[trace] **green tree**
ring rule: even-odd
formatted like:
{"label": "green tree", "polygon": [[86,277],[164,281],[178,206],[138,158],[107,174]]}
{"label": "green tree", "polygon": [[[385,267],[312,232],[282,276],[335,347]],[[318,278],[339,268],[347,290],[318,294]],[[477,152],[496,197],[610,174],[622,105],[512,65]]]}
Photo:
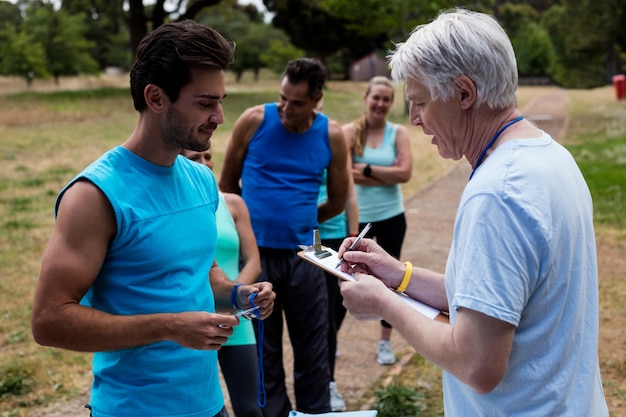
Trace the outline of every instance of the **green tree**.
{"label": "green tree", "polygon": [[[554,80],[559,84],[568,88],[591,88],[606,85],[618,64],[615,63],[616,49],[615,37],[616,29],[616,19],[612,17],[612,13],[619,15],[618,11],[611,12],[609,7],[602,2],[594,0],[566,0],[562,6],[554,6],[543,15],[542,24],[550,34],[555,52],[555,60],[550,72]],[[610,4],[612,0],[605,1]]]}
{"label": "green tree", "polygon": [[455,0],[363,0],[358,2],[351,0],[263,0],[269,10],[275,13],[274,24],[286,31],[294,45],[326,60],[328,65],[334,64],[343,65],[344,78],[348,77],[350,64],[357,59],[374,51],[383,56],[393,47],[393,43],[405,40],[410,31],[418,24],[426,22],[435,16],[441,9],[453,6]]}
{"label": "green tree", "polygon": [[109,66],[116,66],[129,69],[131,57],[129,45],[129,34],[126,22],[127,15],[123,8],[124,0],[62,0],[60,9],[71,15],[83,15],[86,26],[85,38],[93,43],[92,56],[99,63],[100,69]]}
{"label": "green tree", "polygon": [[262,52],[268,48],[271,40],[276,38],[276,32],[277,30],[267,25],[255,23],[249,26],[247,34],[237,40],[235,52],[235,58],[230,69],[236,73],[236,81],[239,82],[245,70],[252,70],[255,75],[255,81],[258,80],[259,71],[264,65],[261,59]]}
{"label": "green tree", "polygon": [[[139,43],[148,31],[170,21],[188,19],[198,20],[199,13],[220,4],[223,0],[178,0],[174,1],[158,0],[125,0],[124,3],[128,5],[128,24],[130,36],[131,48],[133,55]],[[263,18],[253,4],[247,6],[242,6],[242,10],[249,15],[252,21],[256,21]]]}
{"label": "green tree", "polygon": [[499,21],[511,39],[516,55],[519,73],[521,77],[546,77],[549,73],[554,61],[554,49],[549,34],[540,24],[541,17],[539,12],[528,4],[520,4],[506,3],[498,9]]}
{"label": "green tree", "polygon": [[[219,4],[221,0],[181,0],[166,2],[166,0],[146,1],[149,7],[144,6],[144,0],[127,0],[128,8],[128,22],[130,33],[131,46],[133,53],[147,32],[169,21],[180,19],[195,19],[198,13],[205,8]],[[165,10],[166,4],[172,9]]]}
{"label": "green tree", "polygon": [[295,47],[305,50],[309,54],[317,57],[324,61],[332,54],[340,50],[348,40],[346,25],[346,21],[340,17],[335,16],[319,5],[319,0],[264,0],[264,3],[269,11],[275,13],[272,24],[276,27],[285,31]]}
{"label": "green tree", "polygon": [[544,77],[549,75],[555,59],[554,49],[548,32],[539,25],[540,24],[532,23],[522,29],[512,41],[516,54],[519,74],[523,77]]}
{"label": "green tree", "polygon": [[536,11],[537,13],[542,14],[554,5],[562,3],[561,0],[495,0],[495,5],[498,11],[500,10],[503,5],[525,5],[530,7]]}
{"label": "green tree", "polygon": [[538,23],[541,18],[540,13],[531,6],[527,4],[504,3],[498,10],[497,17],[498,21],[502,26],[510,37],[514,38],[521,35],[528,26],[534,23]]}
{"label": "green tree", "polygon": [[7,75],[23,76],[29,88],[34,77],[42,78],[46,78],[50,76],[47,66],[47,61],[44,48],[40,43],[36,41],[33,35],[25,32],[16,28],[11,24],[7,24],[5,28],[0,30],[0,74]]}
{"label": "green tree", "polygon": [[0,1],[0,29],[4,29],[10,24],[15,28],[20,27],[22,19],[19,7],[16,5],[7,1]]}
{"label": "green tree", "polygon": [[29,11],[22,26],[26,32],[32,35],[34,40],[43,46],[46,54],[48,69],[58,84],[58,78],[62,75],[89,74],[99,74],[99,67],[97,63],[91,56],[90,52],[94,45],[84,37],[86,27],[83,16],[79,15],[70,16],[62,10],[56,11],[49,7],[41,7]]}
{"label": "green tree", "polygon": [[306,56],[304,51],[293,46],[286,37],[283,40],[278,38],[271,40],[265,51],[261,53],[260,58],[264,66],[270,69],[274,72],[278,74],[282,73],[287,63],[291,60]]}
{"label": "green tree", "polygon": [[626,11],[621,0],[564,0],[562,7],[554,6],[544,16],[558,56],[555,72],[565,86],[593,87],[610,83],[612,76],[623,71],[624,67],[623,54],[626,49]]}
{"label": "green tree", "polygon": [[197,15],[197,21],[213,27],[229,39],[236,41],[235,56],[230,69],[235,72],[237,82],[239,82],[245,70],[253,70],[256,79],[258,79],[259,70],[265,65],[261,58],[262,53],[267,50],[273,41],[288,42],[287,38],[282,31],[263,22],[262,16],[255,7],[243,6],[238,5],[236,0],[223,0],[220,4],[204,10]]}
{"label": "green tree", "polygon": [[400,41],[405,39],[408,32],[417,25],[429,21],[442,9],[449,8],[457,3],[453,0],[438,0],[434,1],[416,0],[362,0],[358,2],[350,0],[320,0],[320,5],[334,16],[345,20],[347,29],[363,38],[370,39],[383,39],[395,41]]}
{"label": "green tree", "polygon": [[263,23],[259,14],[256,18],[251,18],[249,14],[242,7],[237,4],[237,0],[222,0],[219,4],[202,10],[196,15],[195,20],[200,23],[213,27],[228,39],[235,40],[238,44],[240,39],[248,33],[250,24]]}
{"label": "green tree", "polygon": [[[349,67],[352,61],[384,46],[388,39],[387,34],[378,30],[364,31],[352,16],[344,15],[342,9],[333,9],[322,0],[263,0],[269,11],[274,13],[273,25],[283,30],[288,36],[291,43],[298,49],[304,50],[306,55],[318,57],[326,64],[329,69],[337,63],[343,66],[343,76],[347,79],[349,72]],[[367,25],[366,21],[363,26]]]}

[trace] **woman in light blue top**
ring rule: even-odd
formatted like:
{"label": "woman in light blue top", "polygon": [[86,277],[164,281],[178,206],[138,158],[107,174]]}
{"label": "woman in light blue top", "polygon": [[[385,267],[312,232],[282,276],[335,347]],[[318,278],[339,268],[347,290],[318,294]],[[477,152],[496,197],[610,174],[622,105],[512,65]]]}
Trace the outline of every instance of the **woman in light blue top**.
{"label": "woman in light blue top", "polygon": [[[368,223],[372,223],[372,228],[368,234],[369,238],[375,238],[380,245],[394,257],[399,258],[406,229],[402,192],[400,184],[409,181],[412,170],[412,160],[408,130],[403,126],[391,123],[385,120],[394,101],[394,86],[387,77],[377,76],[370,80],[364,98],[366,110],[363,116],[356,120],[343,126],[344,135],[350,144],[352,153],[352,171],[358,203],[360,230]],[[391,347],[390,340],[392,327],[385,321],[381,321],[381,332],[377,350],[377,362],[382,365],[389,365],[395,363],[395,356]]]}
{"label": "woman in light blue top", "polygon": [[[219,192],[219,205],[216,213],[217,231],[217,244],[215,258],[217,263],[231,280],[239,283],[248,284],[254,283],[261,272],[260,257],[247,206],[238,194]],[[239,325],[233,329],[233,333],[218,352],[219,363],[229,392],[232,408],[236,417],[262,417],[262,412],[257,403],[258,381],[258,362],[256,338],[252,322],[242,318]],[[184,156],[213,169],[212,151],[209,149],[203,152],[183,151]]]}

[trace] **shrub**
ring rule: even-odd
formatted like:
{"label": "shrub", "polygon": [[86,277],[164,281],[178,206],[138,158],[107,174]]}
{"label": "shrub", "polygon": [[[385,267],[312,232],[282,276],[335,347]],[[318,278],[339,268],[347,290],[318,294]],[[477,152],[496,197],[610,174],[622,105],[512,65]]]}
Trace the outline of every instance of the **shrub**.
{"label": "shrub", "polygon": [[0,369],[0,399],[9,396],[18,396],[26,392],[30,389],[29,378],[29,373],[21,366],[14,364],[12,364]]}
{"label": "shrub", "polygon": [[424,408],[425,396],[415,389],[395,383],[391,383],[390,385],[375,392],[376,399],[375,408],[378,412],[378,417],[400,417],[413,416],[418,417]]}

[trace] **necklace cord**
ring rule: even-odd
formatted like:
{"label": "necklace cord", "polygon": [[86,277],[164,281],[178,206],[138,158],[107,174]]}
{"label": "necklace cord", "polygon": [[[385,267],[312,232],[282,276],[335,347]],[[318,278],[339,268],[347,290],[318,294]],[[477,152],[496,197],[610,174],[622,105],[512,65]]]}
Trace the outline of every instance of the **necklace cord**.
{"label": "necklace cord", "polygon": [[471,180],[475,172],[482,163],[485,156],[487,152],[493,145],[503,132],[512,125],[522,120],[525,116],[520,116],[510,121],[501,128],[496,133],[487,144],[481,153],[477,161],[476,165],[473,169],[469,178]]}
{"label": "necklace cord", "polygon": [[[264,408],[266,404],[266,394],[264,373],[263,354],[264,332],[264,321],[259,319],[260,315],[260,311],[258,309],[255,313],[257,324],[257,330],[258,338],[257,342],[258,364],[258,376],[257,380],[258,386],[257,399],[257,403],[260,408]],[[249,297],[249,302],[252,308],[256,307],[253,302],[254,298],[258,293],[252,293]]]}

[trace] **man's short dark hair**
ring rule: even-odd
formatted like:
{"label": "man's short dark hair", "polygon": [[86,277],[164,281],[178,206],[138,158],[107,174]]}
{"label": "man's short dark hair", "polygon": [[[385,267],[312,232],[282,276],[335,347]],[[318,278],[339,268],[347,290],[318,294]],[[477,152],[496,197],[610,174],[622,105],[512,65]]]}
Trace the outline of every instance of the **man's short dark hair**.
{"label": "man's short dark hair", "polygon": [[321,93],[324,87],[327,74],[326,68],[320,60],[315,58],[301,58],[299,59],[293,60],[288,63],[281,77],[281,81],[285,76],[291,84],[296,84],[303,82],[308,82],[308,91],[310,99],[315,99],[318,94]]}
{"label": "man's short dark hair", "polygon": [[145,87],[149,84],[154,84],[162,88],[172,102],[176,101],[182,87],[190,81],[190,69],[195,68],[209,68],[225,70],[232,61],[234,50],[232,44],[213,28],[199,24],[191,20],[185,20],[160,26],[145,36],[136,50],[136,56],[130,72],[130,87],[135,109],[141,113],[147,106],[143,95]]}

